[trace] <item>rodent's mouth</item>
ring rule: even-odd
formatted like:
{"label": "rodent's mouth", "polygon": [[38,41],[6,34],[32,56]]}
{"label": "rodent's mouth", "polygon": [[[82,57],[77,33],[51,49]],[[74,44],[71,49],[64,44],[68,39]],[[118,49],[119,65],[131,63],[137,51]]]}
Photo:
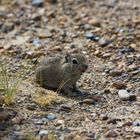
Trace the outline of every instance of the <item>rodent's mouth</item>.
{"label": "rodent's mouth", "polygon": [[85,68],[81,68],[80,70],[83,74],[86,70]]}
{"label": "rodent's mouth", "polygon": [[76,73],[79,74],[79,71],[81,75],[83,73],[87,70],[88,66],[89,65],[84,64],[84,65],[79,66],[75,69],[73,69],[73,73],[76,74]]}
{"label": "rodent's mouth", "polygon": [[88,67],[88,65],[84,64],[83,64],[80,69],[80,70],[82,73],[86,71]]}

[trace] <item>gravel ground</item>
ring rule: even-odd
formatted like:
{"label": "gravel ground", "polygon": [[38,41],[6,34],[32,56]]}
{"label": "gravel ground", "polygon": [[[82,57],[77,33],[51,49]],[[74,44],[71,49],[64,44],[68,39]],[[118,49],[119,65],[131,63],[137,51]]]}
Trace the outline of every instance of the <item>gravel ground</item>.
{"label": "gravel ground", "polygon": [[[6,65],[8,73],[12,82],[17,79],[22,77],[22,82],[18,87],[17,93],[13,105],[5,106],[0,102],[0,140],[6,140],[80,140],[108,140],[112,139],[119,140],[125,139],[136,140],[140,139],[140,49],[140,0],[95,0],[43,0],[0,0],[0,60]],[[58,94],[55,92],[44,89],[35,83],[34,77],[35,75],[35,69],[40,61],[45,56],[52,56],[58,54],[63,54],[66,52],[73,51],[78,48],[84,54],[88,61],[89,68],[77,83],[83,94],[69,96],[62,93]],[[4,92],[0,90],[1,96]]]}

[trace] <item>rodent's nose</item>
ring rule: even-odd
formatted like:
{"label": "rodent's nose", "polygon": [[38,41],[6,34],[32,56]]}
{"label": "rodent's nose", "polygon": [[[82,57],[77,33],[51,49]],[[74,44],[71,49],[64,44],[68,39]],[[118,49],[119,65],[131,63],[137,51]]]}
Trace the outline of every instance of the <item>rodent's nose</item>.
{"label": "rodent's nose", "polygon": [[87,64],[83,64],[82,67],[86,69],[88,68],[88,65]]}

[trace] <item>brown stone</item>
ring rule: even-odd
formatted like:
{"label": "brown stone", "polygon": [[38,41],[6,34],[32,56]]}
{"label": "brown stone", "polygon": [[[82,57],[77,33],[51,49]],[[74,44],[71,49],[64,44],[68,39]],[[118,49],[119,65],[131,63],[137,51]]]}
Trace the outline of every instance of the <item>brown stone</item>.
{"label": "brown stone", "polygon": [[117,132],[113,130],[110,130],[104,135],[109,138],[112,137],[117,137],[118,136]]}
{"label": "brown stone", "polygon": [[117,89],[125,89],[126,87],[126,83],[124,83],[121,81],[117,81],[112,84],[114,88],[115,87]]}
{"label": "brown stone", "polygon": [[96,19],[98,18],[94,18],[88,21],[90,22],[87,22],[91,25],[99,27],[101,26],[101,24],[100,20]]}
{"label": "brown stone", "polygon": [[81,104],[85,103],[83,104],[90,104],[88,105],[94,104],[95,101],[92,99],[85,99],[79,103]]}

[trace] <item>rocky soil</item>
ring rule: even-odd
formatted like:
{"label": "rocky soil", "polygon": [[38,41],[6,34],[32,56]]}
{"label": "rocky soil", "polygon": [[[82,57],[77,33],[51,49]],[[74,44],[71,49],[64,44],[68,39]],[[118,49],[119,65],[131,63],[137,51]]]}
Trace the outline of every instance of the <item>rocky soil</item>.
{"label": "rocky soil", "polygon": [[[22,78],[22,82],[18,88],[16,95],[14,104],[9,106],[1,105],[0,110],[0,140],[33,140],[37,139],[46,140],[95,140],[104,139],[108,140],[113,139],[119,140],[126,139],[136,140],[140,138],[140,0],[57,0],[0,0],[0,59],[6,66],[12,81],[18,78]],[[39,61],[45,56],[51,56],[75,50],[79,48],[87,58],[89,66],[88,70],[83,74],[78,84],[79,88],[82,90],[82,94],[69,96],[44,89],[35,83],[34,77],[35,69]],[[0,90],[1,96],[3,91]]]}

